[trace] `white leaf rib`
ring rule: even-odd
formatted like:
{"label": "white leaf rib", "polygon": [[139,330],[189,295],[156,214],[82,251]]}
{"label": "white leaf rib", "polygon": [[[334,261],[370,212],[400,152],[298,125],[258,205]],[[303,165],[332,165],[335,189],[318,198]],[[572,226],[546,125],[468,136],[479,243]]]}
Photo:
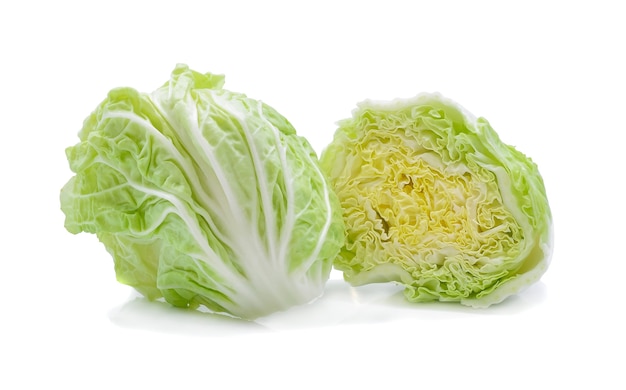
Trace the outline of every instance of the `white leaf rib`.
{"label": "white leaf rib", "polygon": [[294,214],[295,202],[295,198],[293,186],[293,182],[290,176],[293,175],[287,162],[286,151],[286,147],[282,143],[280,139],[280,131],[264,116],[262,109],[262,102],[259,101],[257,105],[257,112],[259,116],[268,127],[272,130],[274,137],[274,141],[279,155],[285,188],[286,203],[286,212],[283,218],[283,222],[279,239],[279,247],[276,260],[279,260],[285,264],[288,260],[289,241],[295,225],[295,218]]}
{"label": "white leaf rib", "polygon": [[[240,260],[245,261],[245,259],[258,257],[259,253],[265,253],[259,234],[254,234],[252,230],[255,226],[250,220],[256,220],[256,205],[253,209],[255,213],[249,218],[246,217],[237,197],[232,194],[228,200],[234,200],[236,203],[228,203],[222,207],[231,212],[230,218],[224,218],[223,223],[228,231],[227,235],[235,240],[229,240],[231,249],[237,255]],[[216,165],[213,169],[217,176],[216,168],[222,167],[214,156],[212,147],[206,140],[198,130],[201,140],[205,142],[207,147],[205,150],[210,150]],[[198,125],[198,129],[203,127],[212,119],[208,110],[202,121]],[[215,94],[212,94],[212,103],[217,107],[223,108],[215,101]],[[226,182],[229,186],[228,192],[234,193],[234,191],[230,186],[230,182]],[[256,197],[251,200],[257,202]],[[223,174],[222,169],[219,173]]]}
{"label": "white leaf rib", "polygon": [[[194,111],[188,115],[186,126],[172,126],[171,124],[177,122],[171,116],[169,111],[163,108],[159,103],[158,99],[150,98],[153,104],[156,108],[163,116],[177,136],[179,140],[190,154],[190,158],[197,164],[200,172],[205,172],[213,171],[219,184],[219,188],[223,191],[218,201],[222,204],[221,210],[235,212],[239,210],[233,202],[236,202],[236,198],[227,178],[224,175],[223,170],[219,169],[221,166],[206,139],[202,136],[197,119],[196,102],[186,103],[185,106],[190,108]],[[215,187],[210,188],[203,188],[203,192],[216,194]],[[180,127],[184,128],[187,127],[189,132],[179,131]],[[231,215],[234,217],[242,217],[239,215]],[[198,151],[198,148],[200,153],[193,153],[193,151]],[[189,168],[194,173],[195,169]]]}
{"label": "white leaf rib", "polygon": [[250,152],[260,194],[265,226],[266,238],[267,257],[271,260],[276,260],[276,246],[277,239],[276,226],[277,224],[274,213],[274,208],[272,204],[270,191],[268,187],[268,181],[262,159],[261,158],[254,138],[246,120],[239,113],[229,102],[214,96],[215,103],[224,111],[238,122],[244,134]]}

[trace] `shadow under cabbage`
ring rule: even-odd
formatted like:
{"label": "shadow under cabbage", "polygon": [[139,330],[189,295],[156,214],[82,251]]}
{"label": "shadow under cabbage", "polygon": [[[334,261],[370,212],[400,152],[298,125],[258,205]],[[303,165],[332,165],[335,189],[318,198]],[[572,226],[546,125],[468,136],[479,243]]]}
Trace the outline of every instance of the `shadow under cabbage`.
{"label": "shadow under cabbage", "polygon": [[403,287],[392,283],[373,284],[356,287],[351,286],[342,280],[328,280],[323,296],[308,304],[298,306],[251,321],[244,320],[200,310],[192,310],[177,308],[163,301],[150,301],[133,291],[128,301],[109,312],[109,318],[114,324],[125,328],[149,330],[157,332],[216,337],[286,330],[292,330],[332,326],[379,323],[406,320],[446,320],[470,316],[505,315],[517,314],[533,308],[546,299],[547,293],[546,285],[540,281],[530,286],[519,294],[509,297],[505,301],[485,309],[476,309],[451,302],[410,303],[403,297]]}
{"label": "shadow under cabbage", "polygon": [[223,336],[231,334],[235,335],[268,331],[265,327],[257,323],[236,318],[225,315],[208,312],[204,310],[192,310],[175,307],[164,301],[152,301],[133,291],[127,302],[109,311],[109,318],[115,325],[125,328],[153,331],[163,333],[204,336]]}

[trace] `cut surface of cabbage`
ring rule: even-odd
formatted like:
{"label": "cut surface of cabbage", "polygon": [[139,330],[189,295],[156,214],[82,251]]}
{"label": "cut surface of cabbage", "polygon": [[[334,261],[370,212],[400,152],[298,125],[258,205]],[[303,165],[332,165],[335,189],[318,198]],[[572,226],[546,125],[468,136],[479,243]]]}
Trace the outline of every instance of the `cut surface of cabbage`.
{"label": "cut surface of cabbage", "polygon": [[540,279],[549,265],[552,249],[552,219],[543,181],[535,163],[516,149],[503,143],[485,119],[475,117],[458,104],[438,94],[421,94],[414,98],[387,102],[366,101],[360,104],[351,118],[340,122],[333,141],[322,153],[321,162],[341,202],[346,230],[346,242],[335,262],[335,267],[344,272],[344,278],[353,285],[393,281],[405,286],[405,297],[411,301],[457,301],[469,306],[484,307],[497,303]]}

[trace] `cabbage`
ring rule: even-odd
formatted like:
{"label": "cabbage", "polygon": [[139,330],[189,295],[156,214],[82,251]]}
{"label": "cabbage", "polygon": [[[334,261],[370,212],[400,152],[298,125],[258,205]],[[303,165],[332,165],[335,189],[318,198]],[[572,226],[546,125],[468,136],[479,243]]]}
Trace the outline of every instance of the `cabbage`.
{"label": "cabbage", "polygon": [[71,168],[76,174],[61,190],[61,207],[66,216],[65,228],[72,233],[94,233],[113,257],[117,280],[131,286],[150,299],[162,299],[178,307],[205,308],[211,311],[251,319],[313,300],[322,293],[336,255],[343,243],[344,230],[338,201],[321,171],[314,151],[306,140],[298,136],[290,123],[272,108],[260,102],[223,89],[224,76],[198,73],[178,64],[168,82],[149,95],[130,88],[115,88],[86,120],[79,134],[80,143],[65,150]]}
{"label": "cabbage", "polygon": [[548,267],[552,249],[551,214],[543,182],[536,165],[522,153],[503,143],[484,118],[477,119],[460,106],[438,94],[422,94],[412,99],[383,102],[366,101],[360,104],[351,118],[340,122],[333,141],[322,153],[321,162],[341,202],[346,230],[346,242],[335,262],[335,267],[343,272],[345,280],[356,286],[368,283],[393,281],[404,286],[405,297],[410,301],[457,301],[467,306],[484,307],[499,302],[538,280]]}

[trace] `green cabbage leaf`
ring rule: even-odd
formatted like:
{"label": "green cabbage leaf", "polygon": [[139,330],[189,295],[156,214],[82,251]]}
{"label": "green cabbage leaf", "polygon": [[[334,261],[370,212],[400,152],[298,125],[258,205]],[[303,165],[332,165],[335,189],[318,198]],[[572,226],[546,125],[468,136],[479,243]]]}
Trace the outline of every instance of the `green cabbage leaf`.
{"label": "green cabbage leaf", "polygon": [[468,306],[483,307],[500,302],[540,279],[549,265],[553,243],[551,214],[542,178],[535,163],[513,147],[504,144],[484,118],[476,118],[456,103],[438,94],[421,94],[414,98],[387,102],[366,101],[360,104],[351,118],[340,122],[333,141],[322,153],[321,162],[341,202],[346,230],[346,242],[335,262],[335,267],[344,272],[344,278],[353,285],[392,281],[403,285],[406,298],[411,301],[456,301]]}
{"label": "green cabbage leaf", "polygon": [[66,216],[65,228],[72,233],[88,232],[96,235],[113,257],[117,280],[131,286],[150,299],[163,299],[175,306],[197,308],[201,306],[211,311],[251,319],[311,301],[322,294],[335,257],[343,244],[344,232],[339,203],[321,170],[315,153],[307,141],[299,136],[288,121],[268,105],[223,88],[224,76],[199,73],[179,64],[172,73],[169,81],[152,93],[141,93],[131,88],[115,88],[86,120],[79,134],[80,142],[65,151],[74,175],[61,191],[61,207]]}

